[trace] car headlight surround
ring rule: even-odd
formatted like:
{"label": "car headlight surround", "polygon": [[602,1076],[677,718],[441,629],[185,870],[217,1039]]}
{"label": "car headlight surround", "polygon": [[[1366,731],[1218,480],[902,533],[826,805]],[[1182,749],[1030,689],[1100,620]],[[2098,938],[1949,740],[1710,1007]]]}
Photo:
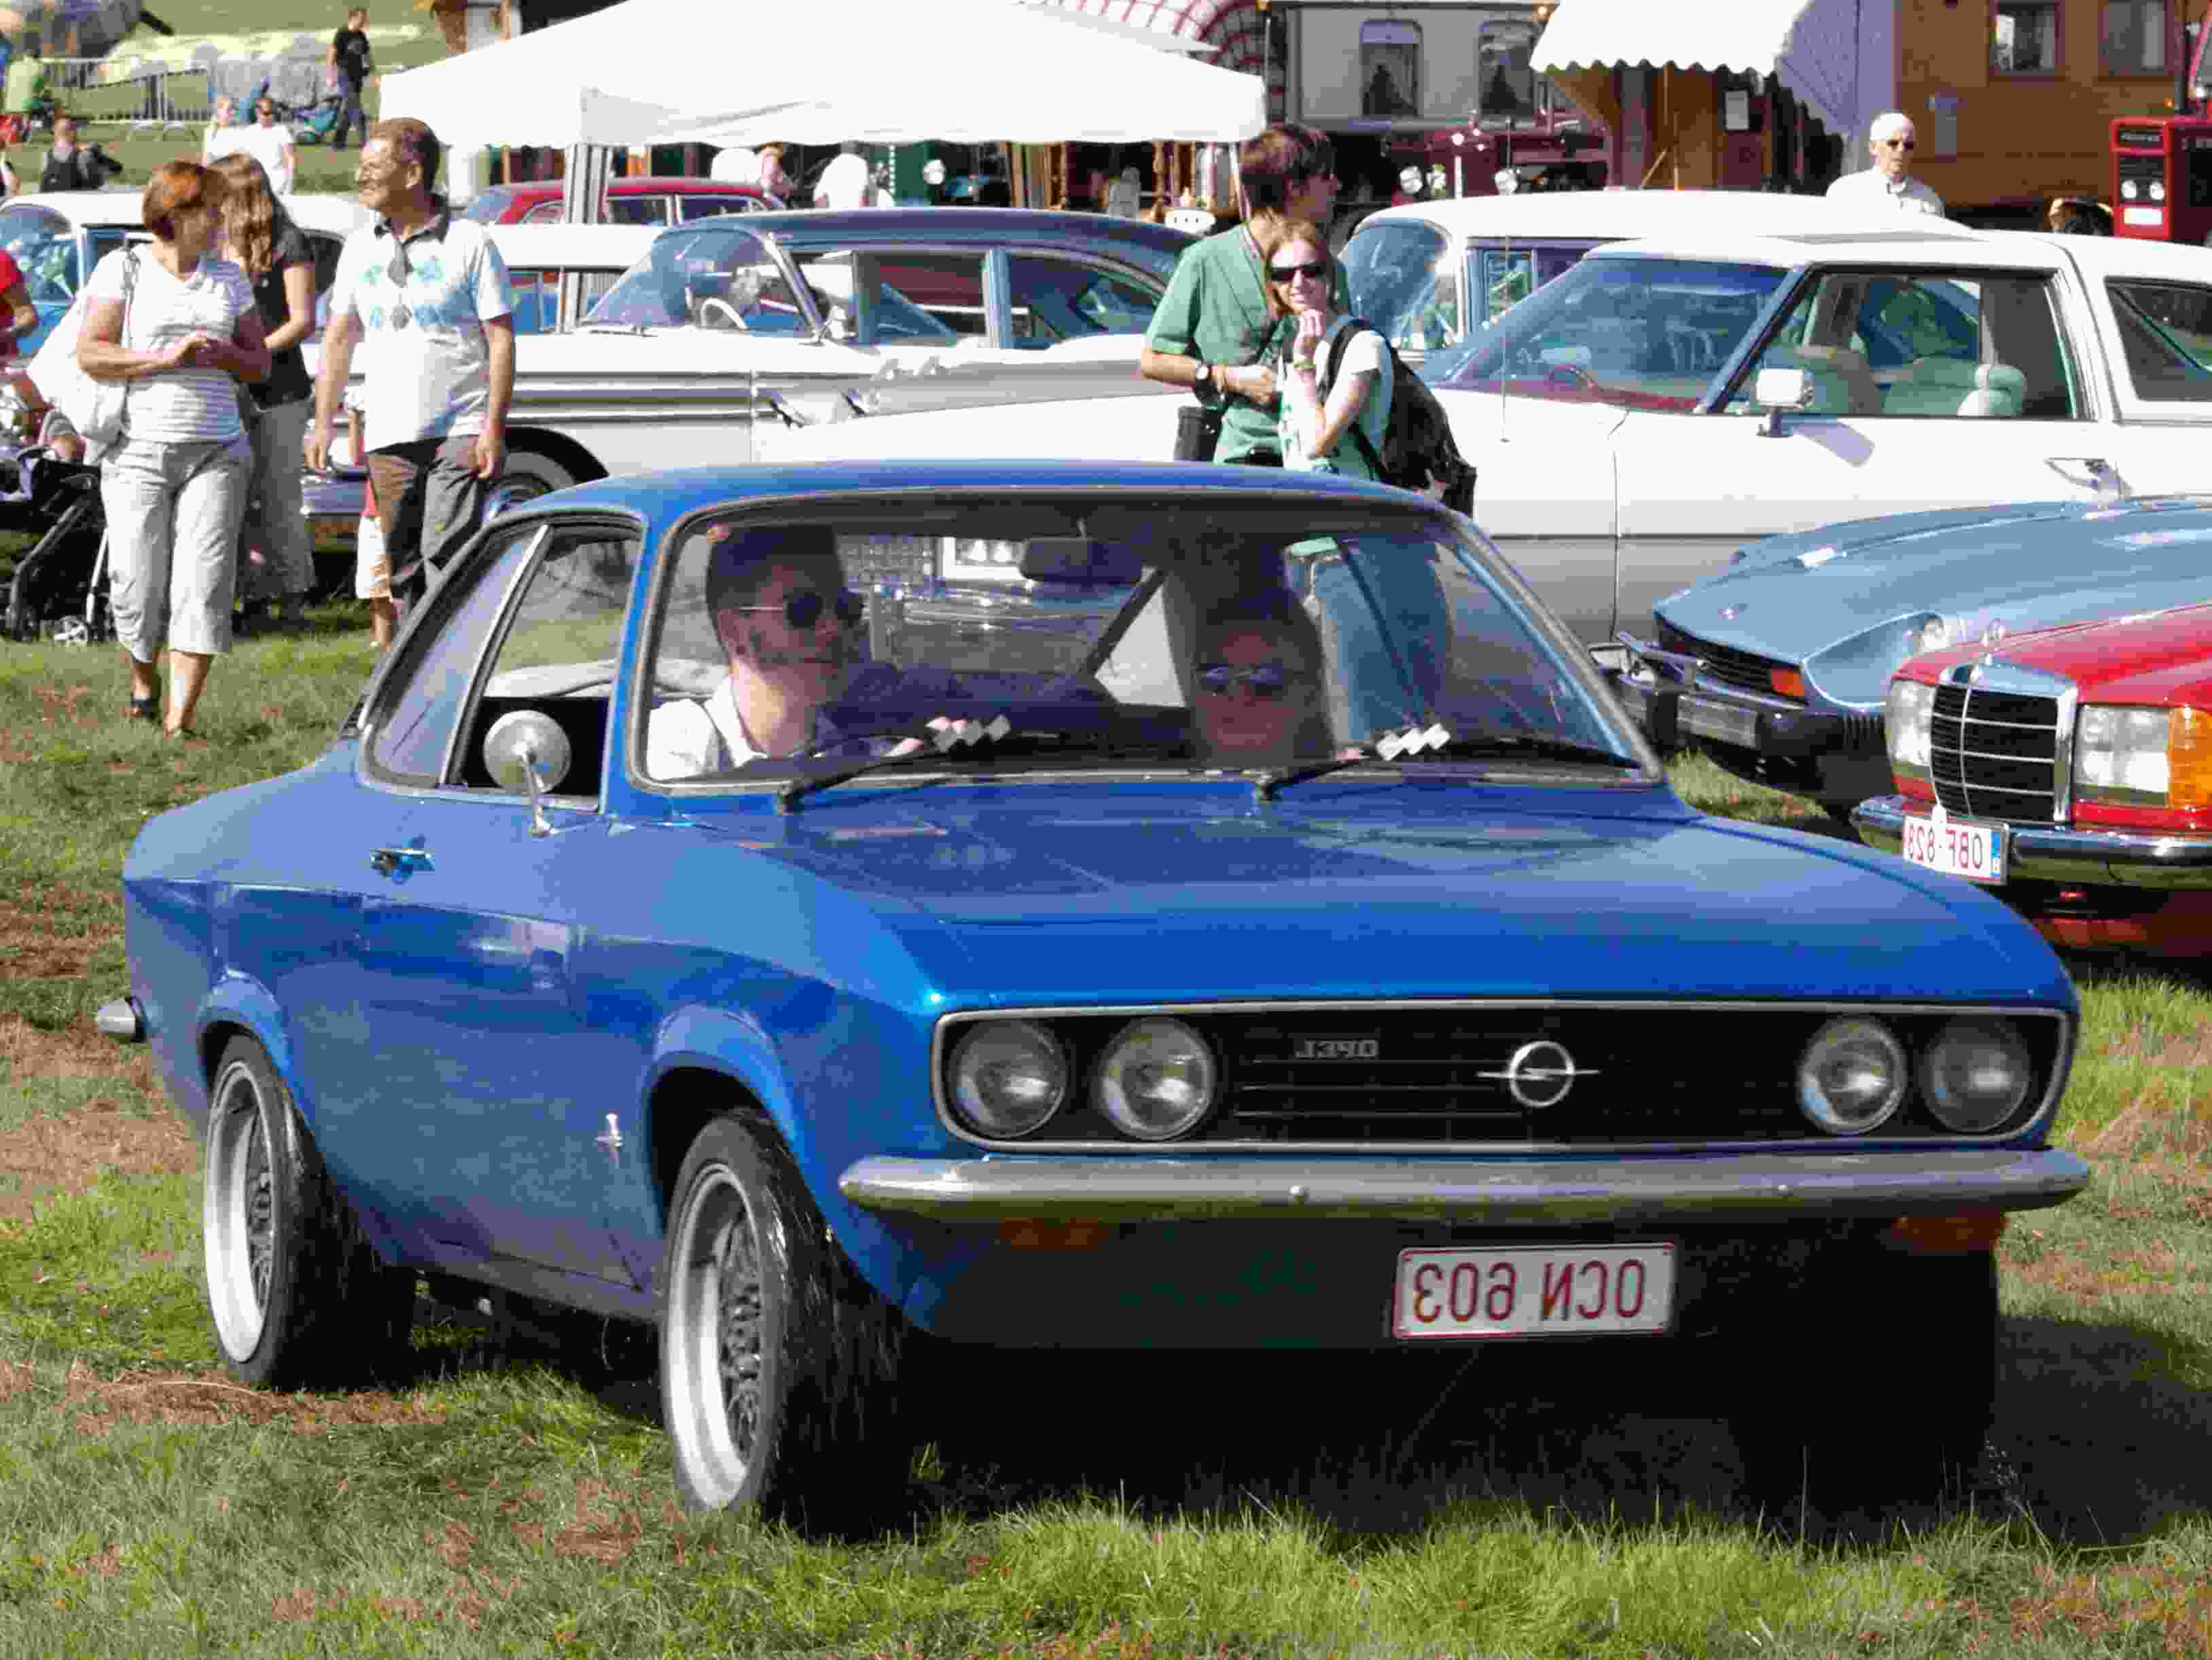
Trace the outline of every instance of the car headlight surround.
{"label": "car headlight surround", "polygon": [[1911,1073],[1903,1044],[1884,1023],[1863,1017],[1844,1017],[1828,1021],[1814,1035],[1802,1055],[1797,1071],[1797,1095],[1801,1110],[1817,1128],[1837,1136],[1863,1136],[1891,1120],[1905,1102]]}
{"label": "car headlight surround", "polygon": [[1929,781],[1932,715],[1936,687],[1924,682],[1899,678],[1892,679],[1885,698],[1884,731],[1893,775],[1925,783]]}
{"label": "car headlight surround", "polygon": [[1219,1094],[1220,1067],[1212,1048],[1197,1031],[1181,1020],[1150,1016],[1132,1022],[1115,1034],[1101,1050],[1093,1069],[1091,1092],[1095,1107],[1117,1131],[1135,1140],[1164,1142],[1188,1134],[1206,1118]]}
{"label": "car headlight surround", "polygon": [[1922,1054],[1918,1071],[1921,1095],[1929,1112],[1947,1128],[1963,1135],[1993,1132],[2017,1112],[2033,1085],[2035,1070],[2027,1045],[2008,1024],[1991,1018],[1962,1018],[1948,1021]]}
{"label": "car headlight surround", "polygon": [[1070,1070],[1064,1048],[1050,1029],[1030,1020],[986,1020],[971,1025],[957,1043],[951,1060],[949,1084],[951,1104],[964,1124],[975,1133],[992,1140],[1019,1140],[1032,1134],[1049,1120],[1067,1098]]}
{"label": "car headlight surround", "polygon": [[2073,794],[2077,802],[2154,808],[2200,808],[2212,806],[2212,713],[2186,706],[2159,708],[2086,704],[2077,713],[2073,758]]}

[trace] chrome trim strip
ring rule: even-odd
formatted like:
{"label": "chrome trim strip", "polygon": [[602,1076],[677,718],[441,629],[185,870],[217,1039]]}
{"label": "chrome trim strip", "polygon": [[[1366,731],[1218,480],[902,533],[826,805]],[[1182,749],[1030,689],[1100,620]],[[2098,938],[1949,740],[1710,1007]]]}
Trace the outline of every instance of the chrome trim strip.
{"label": "chrome trim strip", "polygon": [[1199,1160],[864,1158],[845,1169],[837,1183],[844,1199],[868,1209],[959,1220],[1083,1219],[1127,1222],[1203,1219],[1381,1219],[1467,1224],[1554,1226],[1947,1213],[1964,1207],[2042,1208],[2062,1203],[2087,1187],[2090,1171],[2080,1158],[2062,1149],[1951,1148],[1877,1157],[1845,1151],[1701,1162],[1656,1158],[1538,1162],[1452,1158],[1318,1160],[1300,1157]]}
{"label": "chrome trim strip", "polygon": [[[2012,824],[2007,825],[2007,866],[2012,875],[2036,879],[2102,882],[2118,885],[2164,889],[2212,887],[2212,837]],[[1909,812],[1928,812],[1928,805],[1893,795],[1863,800],[1852,812],[1853,826],[1878,850],[1901,856],[1904,819]]]}
{"label": "chrome trim strip", "polygon": [[1505,1141],[1194,1141],[988,1140],[964,1127],[951,1111],[944,1086],[954,1028],[981,1020],[1097,1017],[1101,1018],[1268,1014],[1359,1015],[1371,1012],[1551,1010],[1643,1012],[1671,1009],[1706,1012],[1964,1016],[2052,1018],[2061,1025],[2045,1095],[2033,1113],[2011,1128],[1988,1136],[1875,1137],[1881,1146],[1956,1147],[1993,1145],[2013,1139],[2055,1111],[2070,1066],[2075,1039],[2075,1025],[2063,1011],[2032,1006],[1670,1000],[1461,999],[1276,1000],[1119,1006],[1057,1006],[952,1012],[939,1017],[932,1037],[932,1098],[940,1126],[962,1142],[992,1152],[1025,1154],[1048,1152],[1140,1154],[1165,1157],[1226,1153],[1388,1155],[1431,1158],[1450,1155],[1512,1156],[1537,1152],[1668,1154],[1708,1152],[1773,1153],[1782,1150],[1834,1148],[1837,1138],[1808,1135],[1798,1140],[1558,1143],[1518,1138]]}

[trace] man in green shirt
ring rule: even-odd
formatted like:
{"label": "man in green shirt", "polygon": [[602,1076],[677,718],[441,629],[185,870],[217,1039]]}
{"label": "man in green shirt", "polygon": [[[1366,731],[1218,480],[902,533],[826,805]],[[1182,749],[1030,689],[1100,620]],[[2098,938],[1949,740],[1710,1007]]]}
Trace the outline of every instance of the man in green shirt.
{"label": "man in green shirt", "polygon": [[[1223,423],[1213,460],[1280,465],[1275,376],[1269,359],[1279,325],[1269,316],[1261,244],[1274,222],[1301,218],[1328,227],[1337,189],[1332,144],[1325,134],[1298,123],[1272,125],[1239,148],[1239,180],[1246,217],[1237,228],[1205,239],[1185,252],[1154,314],[1139,368],[1143,377],[1194,391],[1202,401],[1222,407]],[[1335,264],[1332,283],[1339,309],[1351,308],[1340,261]]]}

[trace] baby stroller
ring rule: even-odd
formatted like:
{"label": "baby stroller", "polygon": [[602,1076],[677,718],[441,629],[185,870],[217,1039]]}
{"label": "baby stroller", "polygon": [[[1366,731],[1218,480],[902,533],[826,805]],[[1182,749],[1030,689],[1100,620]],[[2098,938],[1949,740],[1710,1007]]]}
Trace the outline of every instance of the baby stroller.
{"label": "baby stroller", "polygon": [[50,447],[55,417],[49,416],[37,441],[19,447],[0,444],[0,530],[39,535],[36,545],[19,558],[7,589],[4,614],[0,614],[0,635],[24,643],[48,638],[58,643],[91,644],[113,638],[106,583],[106,531],[96,467],[61,459]]}
{"label": "baby stroller", "polygon": [[311,104],[294,112],[289,119],[295,143],[302,144],[315,144],[332,142],[344,108],[343,96],[336,92],[327,92]]}

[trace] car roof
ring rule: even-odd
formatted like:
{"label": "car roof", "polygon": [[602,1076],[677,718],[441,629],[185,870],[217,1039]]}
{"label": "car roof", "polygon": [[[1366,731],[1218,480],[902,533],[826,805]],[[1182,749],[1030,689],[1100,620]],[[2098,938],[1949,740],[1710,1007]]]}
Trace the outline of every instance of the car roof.
{"label": "car roof", "polygon": [[1284,496],[1361,498],[1400,509],[1439,508],[1409,492],[1345,476],[1218,466],[1209,463],[1119,463],[1078,460],[932,459],[841,460],[783,464],[720,465],[612,476],[536,498],[522,512],[552,507],[605,508],[631,513],[649,520],[665,520],[721,502],[748,499],[811,498],[817,506],[823,494],[867,496],[897,491],[1020,490],[1046,493],[1093,489],[1188,492],[1194,500],[1252,503]]}
{"label": "car roof", "polygon": [[[756,185],[698,176],[621,175],[610,179],[608,188],[611,194],[650,194],[679,191],[758,198],[766,194]],[[524,180],[483,185],[479,194],[498,193],[511,199],[532,196],[558,198],[564,187],[562,179],[544,180]]]}
{"label": "car roof", "polygon": [[1970,265],[2046,270],[2063,263],[2067,245],[2094,239],[2008,232],[1981,232],[1946,224],[1943,228],[1823,228],[1795,233],[1749,236],[1686,228],[1667,234],[1606,244],[1587,256],[1593,258],[1676,258],[1790,268],[1808,263],[1865,260],[1923,266]]}
{"label": "car roof", "polygon": [[504,261],[511,267],[532,268],[585,265],[626,268],[645,256],[664,225],[557,224],[495,224],[485,227]]}
{"label": "car roof", "polygon": [[[0,206],[40,208],[55,213],[78,227],[119,226],[141,229],[143,191],[134,189],[71,192],[31,192],[11,198]],[[279,199],[301,228],[342,235],[372,222],[374,216],[352,196],[314,192],[288,194]]]}
{"label": "car roof", "polygon": [[1190,234],[1164,225],[1103,214],[1008,208],[945,207],[783,210],[745,215],[740,223],[745,231],[773,234],[789,240],[851,240],[857,237],[915,241],[1051,243],[1056,241],[1136,243],[1156,252],[1176,254],[1198,239]]}
{"label": "car roof", "polygon": [[1511,237],[1612,240],[1661,235],[1692,227],[1733,232],[1737,237],[1870,221],[1869,212],[1819,197],[1744,191],[1611,189],[1471,197],[1416,203],[1378,210],[1364,220],[1354,234],[1395,223],[1426,223],[1457,240]]}

